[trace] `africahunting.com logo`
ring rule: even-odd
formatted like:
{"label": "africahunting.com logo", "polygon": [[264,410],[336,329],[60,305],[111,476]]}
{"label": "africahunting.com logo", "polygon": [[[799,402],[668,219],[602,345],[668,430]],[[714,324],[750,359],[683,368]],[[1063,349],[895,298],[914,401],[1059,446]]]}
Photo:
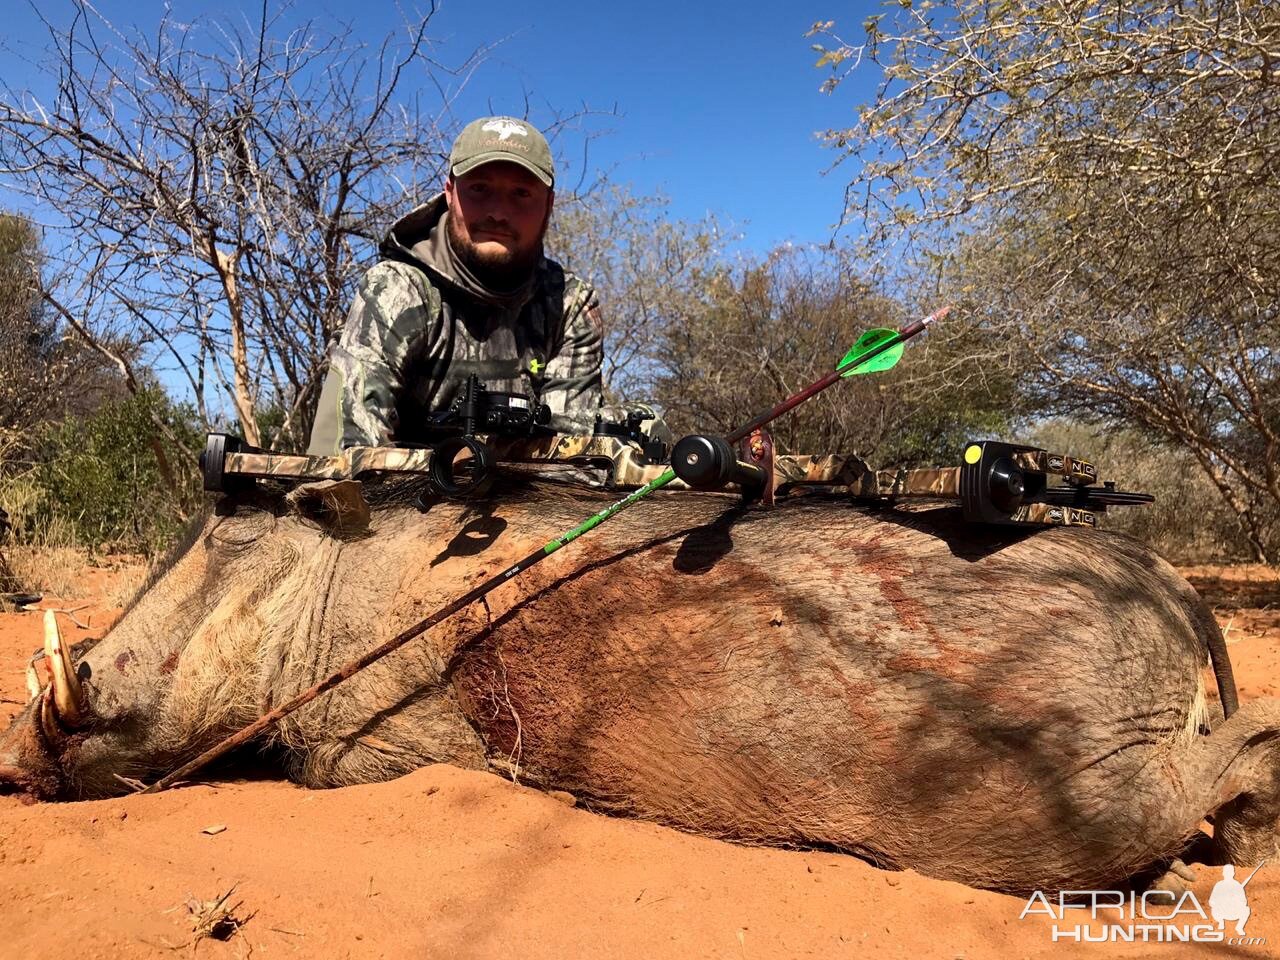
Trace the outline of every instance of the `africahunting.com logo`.
{"label": "africahunting.com logo", "polygon": [[1224,865],[1222,879],[1216,883],[1209,897],[1207,912],[1193,891],[1185,891],[1180,896],[1169,891],[1152,889],[1140,894],[1132,891],[1104,890],[1060,891],[1052,898],[1039,891],[1034,891],[1019,915],[1020,920],[1039,915],[1052,919],[1051,935],[1053,942],[1161,942],[1222,943],[1233,946],[1264,946],[1266,939],[1245,932],[1252,915],[1246,888],[1263,864],[1259,865],[1244,881],[1237,880],[1235,866]]}

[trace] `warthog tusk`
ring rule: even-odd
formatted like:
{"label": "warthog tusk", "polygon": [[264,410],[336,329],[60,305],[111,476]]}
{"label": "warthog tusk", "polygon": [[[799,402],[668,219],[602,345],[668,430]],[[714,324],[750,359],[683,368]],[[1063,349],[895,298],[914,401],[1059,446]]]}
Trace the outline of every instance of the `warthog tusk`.
{"label": "warthog tusk", "polygon": [[28,694],[28,702],[35,700],[40,694],[43,688],[35,667],[35,660],[33,659],[28,665],[25,672],[26,685]]}
{"label": "warthog tusk", "polygon": [[58,628],[54,611],[49,610],[44,613],[44,649],[53,687],[53,703],[59,720],[64,727],[74,729],[84,722],[86,710],[85,694],[73,666],[69,651],[63,643]]}

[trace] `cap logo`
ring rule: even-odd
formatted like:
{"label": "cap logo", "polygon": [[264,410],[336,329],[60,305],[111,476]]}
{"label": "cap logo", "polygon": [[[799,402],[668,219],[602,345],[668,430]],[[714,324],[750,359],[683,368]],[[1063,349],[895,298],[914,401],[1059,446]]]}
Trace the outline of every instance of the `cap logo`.
{"label": "cap logo", "polygon": [[489,132],[497,133],[500,141],[506,141],[513,135],[517,134],[523,137],[528,137],[528,130],[519,123],[505,119],[493,119],[483,124],[482,130]]}

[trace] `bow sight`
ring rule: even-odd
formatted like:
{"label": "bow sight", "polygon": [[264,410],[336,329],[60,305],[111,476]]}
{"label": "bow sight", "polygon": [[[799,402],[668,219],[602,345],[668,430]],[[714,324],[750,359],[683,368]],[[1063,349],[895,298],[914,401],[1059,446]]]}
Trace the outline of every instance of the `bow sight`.
{"label": "bow sight", "polygon": [[439,494],[449,497],[465,497],[477,494],[486,489],[496,462],[490,446],[478,438],[478,432],[493,437],[527,436],[550,433],[550,407],[529,396],[491,391],[473,374],[468,377],[464,390],[447,410],[430,415],[425,426],[425,435],[434,441],[427,472],[433,486]]}
{"label": "bow sight", "polygon": [[527,395],[492,391],[473,374],[468,377],[465,388],[447,410],[427,415],[426,434],[430,437],[459,435],[473,438],[479,433],[497,436],[530,436],[540,433],[550,433],[551,410],[549,406]]}

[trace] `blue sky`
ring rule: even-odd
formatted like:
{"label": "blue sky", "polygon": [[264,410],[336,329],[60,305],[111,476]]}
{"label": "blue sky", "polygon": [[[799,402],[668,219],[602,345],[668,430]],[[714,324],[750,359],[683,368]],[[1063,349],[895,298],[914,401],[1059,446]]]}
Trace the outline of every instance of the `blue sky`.
{"label": "blue sky", "polygon": [[[867,65],[830,96],[817,92],[825,73],[814,68],[816,57],[803,33],[817,20],[833,19],[853,38],[867,15],[884,9],[878,1],[801,0],[797,3],[733,2],[617,4],[577,2],[517,3],[510,0],[443,0],[430,31],[439,60],[458,63],[477,46],[499,42],[456,100],[458,121],[489,112],[523,114],[528,99],[530,120],[545,123],[554,109],[569,113],[584,104],[619,115],[586,119],[585,130],[601,135],[591,142],[589,165],[642,192],[664,191],[678,217],[699,217],[710,210],[743,231],[745,247],[762,251],[785,241],[826,241],[841,212],[843,187],[851,171],[843,167],[825,176],[836,155],[818,144],[816,130],[851,124],[858,103],[872,93],[877,76]],[[25,88],[29,71],[12,53],[36,58],[45,36],[34,11],[22,0],[7,0],[5,51],[0,49],[0,68],[8,85]],[[292,15],[355,22],[360,33],[374,40],[399,21],[395,4],[381,0],[318,0],[293,7]],[[118,26],[155,24],[164,5],[154,0],[98,0],[95,6]],[[172,5],[180,19],[209,14],[258,16],[259,2],[177,0]],[[583,132],[570,131],[557,141],[558,153],[580,157]],[[59,0],[46,0],[39,7],[53,22],[66,23],[70,8]]]}

